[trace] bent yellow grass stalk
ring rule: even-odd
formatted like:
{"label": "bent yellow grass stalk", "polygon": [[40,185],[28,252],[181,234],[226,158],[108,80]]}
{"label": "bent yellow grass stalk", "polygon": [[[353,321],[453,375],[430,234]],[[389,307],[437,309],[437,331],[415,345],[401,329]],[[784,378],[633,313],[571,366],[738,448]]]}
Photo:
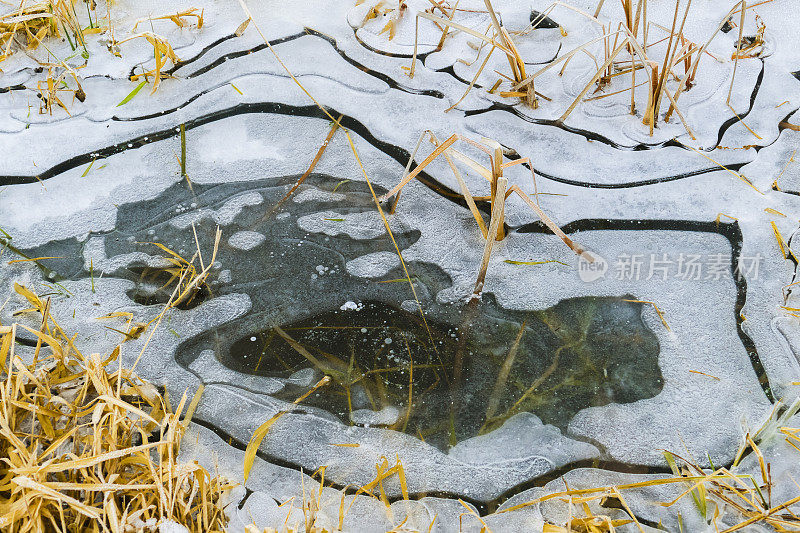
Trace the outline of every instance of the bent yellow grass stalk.
{"label": "bent yellow grass stalk", "polygon": [[[0,374],[3,378],[0,394],[0,474],[8,499],[0,503],[0,529],[18,531],[56,531],[95,530],[122,531],[135,520],[172,521],[185,526],[192,532],[219,531],[227,525],[223,495],[234,486],[195,463],[183,464],[176,460],[181,441],[203,392],[201,386],[191,399],[185,391],[175,410],[157,388],[123,366],[119,344],[108,354],[84,355],[52,316],[49,299],[43,301],[31,290],[16,284],[16,290],[32,307],[25,313],[42,317],[38,330],[18,323],[0,327]],[[26,365],[15,351],[17,330],[24,329],[37,337],[32,363]],[[109,371],[115,361],[119,361],[118,371]]]}
{"label": "bent yellow grass stalk", "polygon": [[[416,177],[439,156],[444,156],[459,185],[463,197],[485,240],[484,251],[472,297],[478,297],[482,290],[494,240],[501,240],[505,237],[504,224],[505,220],[504,207],[509,196],[515,194],[534,211],[540,220],[574,252],[591,263],[595,259],[564,233],[538,205],[538,190],[534,171],[529,158],[523,158],[503,163],[504,154],[498,142],[484,138],[481,143],[455,133],[442,143],[429,129],[422,132],[399,183],[378,199],[383,203],[394,197],[394,201],[390,208],[390,214],[396,209],[401,190]],[[527,164],[530,169],[536,201],[532,199],[517,185],[508,186],[508,180],[503,177],[503,170],[513,166]],[[490,195],[486,197],[477,197],[472,194],[453,160],[461,162],[487,180],[490,185]],[[459,140],[479,149],[489,157],[490,169],[480,164],[465,154],[451,147]],[[413,171],[409,170],[419,147],[425,136],[429,137],[435,148]],[[488,229],[477,207],[476,198],[480,200],[490,199],[491,205],[490,225]]]}

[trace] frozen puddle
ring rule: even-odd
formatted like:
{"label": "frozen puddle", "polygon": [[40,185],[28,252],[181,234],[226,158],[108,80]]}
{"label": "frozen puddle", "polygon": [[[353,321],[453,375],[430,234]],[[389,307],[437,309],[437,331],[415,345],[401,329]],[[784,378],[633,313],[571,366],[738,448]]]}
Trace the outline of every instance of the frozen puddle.
{"label": "frozen puddle", "polygon": [[[217,223],[230,235],[215,258],[219,264],[208,287],[178,307],[189,311],[209,300],[235,294],[248,295],[251,304],[242,316],[181,342],[174,353],[177,364],[207,384],[259,394],[290,402],[304,393],[325,374],[334,382],[314,395],[293,413],[304,432],[314,432],[323,418],[345,436],[352,427],[393,429],[418,438],[435,458],[458,443],[456,456],[469,461],[463,447],[485,456],[497,447],[492,433],[522,412],[537,415],[511,425],[559,434],[541,422],[566,430],[573,417],[584,408],[654,398],[662,389],[658,337],[641,321],[642,306],[633,295],[574,297],[539,311],[505,310],[488,294],[481,303],[437,302],[435,295],[453,286],[449,276],[433,263],[409,263],[419,305],[409,288],[365,184],[311,174],[288,201],[281,202],[299,176],[215,185],[173,185],[156,198],[119,207],[116,231],[55,242],[23,251],[27,256],[74,258],[43,260],[39,264],[52,267],[55,278],[125,280],[131,284],[125,296],[141,306],[164,305],[171,295],[174,266],[159,256],[162,246],[184,257],[192,253],[196,238],[201,250],[211,248]],[[406,249],[420,238],[420,231],[393,231],[400,249]],[[573,443],[582,452],[574,460],[599,453],[592,445]],[[287,449],[275,453],[283,461],[296,462],[296,454]],[[535,472],[538,476],[561,464],[546,461]],[[215,415],[209,422],[227,432],[227,422]],[[447,491],[469,495],[470,487],[454,485]],[[298,467],[315,468],[314,464],[299,463]],[[472,444],[469,438],[486,435]]]}
{"label": "frozen puddle", "polygon": [[[583,280],[575,266],[498,263],[488,278],[510,271],[515,280],[477,303],[446,297],[457,290],[458,272],[424,250],[439,243],[410,217],[394,218],[393,238],[408,259],[420,245],[419,255],[434,260],[407,262],[414,288],[412,293],[366,184],[313,173],[287,198],[299,175],[210,185],[175,183],[155,198],[121,205],[116,214],[116,229],[52,242],[22,252],[31,257],[57,257],[39,261],[53,282],[66,278],[81,284],[123,282],[125,299],[156,311],[169,300],[174,266],[160,253],[166,248],[182,256],[211,249],[217,224],[230,236],[221,243],[209,286],[178,306],[191,317],[212,313],[215,305],[235,306],[210,329],[197,317],[189,334],[179,333],[184,319],[176,320],[169,343],[173,358],[146,355],[146,364],[165,377],[172,395],[202,382],[211,401],[200,405],[196,419],[240,441],[248,441],[248,425],[300,396],[326,374],[333,380],[286,417],[286,427],[301,438],[303,451],[299,454],[294,440],[282,441],[277,427],[267,440],[272,459],[309,471],[328,464],[327,478],[341,485],[369,482],[374,460],[399,454],[406,465],[410,490],[450,494],[486,501],[557,469],[605,454],[614,462],[657,466],[656,444],[664,435],[653,430],[637,449],[612,433],[624,432],[629,419],[659,419],[688,433],[683,442],[697,450],[709,448],[720,461],[735,450],[735,433],[705,432],[685,415],[712,392],[757,409],[764,392],[757,382],[766,372],[751,339],[742,332],[728,339],[719,334],[693,339],[694,349],[729,349],[732,358],[713,369],[692,363],[692,356],[642,301],[658,300],[675,329],[689,327],[689,323],[739,323],[735,310],[747,292],[743,278],[733,274],[742,237],[734,224],[670,221],[578,220],[563,228],[587,245],[624,257],[627,251],[663,250],[667,256],[710,254],[722,260],[716,275],[687,295],[680,292],[681,280],[659,272],[648,287],[638,286],[634,272]],[[534,243],[570,261],[539,225],[527,224],[509,230],[507,255],[526,253]],[[521,283],[542,284],[544,275],[565,299],[549,298],[541,309],[521,298]],[[430,193],[421,198],[452,216],[466,211],[443,195]],[[562,443],[556,456],[541,454],[524,442],[554,438]],[[670,310],[686,298],[715,313],[677,314]],[[479,470],[484,476],[452,476],[461,466]],[[405,434],[387,439],[386,429]],[[474,270],[460,275],[471,283]],[[704,390],[691,389],[706,380]],[[466,257],[477,261],[477,250]]]}
{"label": "frozen puddle", "polygon": [[[497,531],[540,531],[544,522],[565,523],[564,508],[551,503],[512,513],[490,514],[560,488],[561,476],[577,488],[655,478],[669,471],[662,450],[688,456],[707,466],[731,466],[745,430],[753,432],[779,401],[792,402],[800,380],[796,240],[800,183],[798,118],[800,58],[793,40],[800,14],[778,0],[751,5],[742,34],[759,48],[733,66],[739,30],[730,24],[710,43],[693,87],[680,96],[682,116],[659,122],[651,136],[641,117],[649,88],[638,72],[633,116],[628,76],[604,78],[563,121],[559,119],[604,61],[603,29],[591,18],[597,0],[569,2],[576,10],[544,3],[493,2],[532,74],[594,38],[597,42],[536,77],[537,107],[508,95],[509,81],[491,90],[509,63],[497,50],[483,67],[477,37],[454,30],[440,49],[441,29],[421,18],[415,74],[409,77],[417,12],[432,8],[428,1],[406,0],[405,16],[384,31],[396,11],[374,1],[248,6],[272,48],[325,111],[298,88],[252,27],[236,35],[244,16],[235,4],[199,0],[207,23],[200,30],[153,19],[151,28],[171,41],[181,59],[151,96],[149,86],[120,106],[135,86],[129,76],[153,65],[153,50],[134,39],[116,58],[97,37],[86,38],[90,60],[84,69],[65,41],[50,47],[79,71],[87,98],[38,114],[41,49],[10,55],[0,76],[0,246],[14,245],[0,263],[0,293],[5,300],[16,281],[51,297],[60,322],[90,352],[120,341],[128,312],[136,323],[155,319],[173,292],[177,257],[210,259],[217,227],[223,232],[208,284],[174,308],[155,331],[126,341],[121,356],[131,364],[148,343],[136,369],[176,398],[203,385],[190,452],[205,464],[217,458],[224,474],[241,479],[241,451],[259,425],[280,411],[292,409],[266,434],[252,475],[237,496],[236,528],[256,516],[262,526],[280,527],[289,510],[279,506],[318,482],[306,475],[325,467],[325,491],[368,485],[386,465],[401,461],[412,501],[404,501],[397,477],[382,481],[392,512],[376,500],[359,495],[346,524],[353,531],[385,531],[403,522],[420,530],[455,531],[466,501]],[[597,263],[582,262],[514,196],[505,205],[506,238],[494,245],[481,300],[470,300],[485,243],[445,159],[437,159],[404,188],[394,211],[384,205],[390,236],[374,200],[399,182],[418,137],[427,128],[443,140],[454,134],[498,141],[507,163],[528,157],[531,164],[506,167],[503,177],[532,196],[570,238],[595,254]],[[693,6],[682,47],[705,42],[732,6]],[[644,524],[680,528],[674,516],[637,496],[629,501]],[[468,166],[459,167],[487,224],[491,210],[488,183]],[[458,23],[482,31],[492,23],[482,1],[459,2]],[[116,22],[120,36],[156,8],[121,0]],[[675,5],[650,2],[650,19],[669,27]],[[681,508],[685,530],[701,532],[706,525],[688,503]],[[603,6],[599,22],[616,25],[623,15],[618,4]],[[25,304],[14,295],[0,310],[4,325]],[[342,128],[332,134],[328,112],[348,130],[369,184]],[[295,407],[292,403],[325,375],[332,380]],[[184,124],[187,178],[180,175],[180,124]],[[780,477],[800,476],[795,462],[777,461]],[[459,143],[458,150],[487,165],[485,153]],[[646,494],[662,501],[677,497],[673,486]],[[664,83],[675,93],[683,62]],[[766,454],[787,454],[786,446],[765,442]],[[542,12],[549,16],[532,32],[524,28]],[[426,140],[415,160],[418,165],[434,148]],[[14,252],[43,260],[8,263]],[[336,527],[338,499],[326,511]]]}

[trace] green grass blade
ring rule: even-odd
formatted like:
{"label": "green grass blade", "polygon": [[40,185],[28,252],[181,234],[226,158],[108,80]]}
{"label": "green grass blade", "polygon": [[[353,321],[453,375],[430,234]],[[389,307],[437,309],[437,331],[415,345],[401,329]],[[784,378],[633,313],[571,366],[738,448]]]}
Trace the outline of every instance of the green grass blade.
{"label": "green grass blade", "polygon": [[503,261],[508,264],[519,265],[539,265],[551,263],[557,263],[561,264],[565,266],[570,266],[565,263],[561,261],[555,260],[533,261],[520,261],[507,259]]}
{"label": "green grass blade", "polygon": [[126,104],[136,96],[137,94],[147,82],[147,80],[143,81],[128,94],[116,107],[119,107]]}
{"label": "green grass blade", "polygon": [[85,170],[81,176],[82,177],[86,177],[91,169],[93,165],[96,160],[96,158],[92,160],[90,164]]}

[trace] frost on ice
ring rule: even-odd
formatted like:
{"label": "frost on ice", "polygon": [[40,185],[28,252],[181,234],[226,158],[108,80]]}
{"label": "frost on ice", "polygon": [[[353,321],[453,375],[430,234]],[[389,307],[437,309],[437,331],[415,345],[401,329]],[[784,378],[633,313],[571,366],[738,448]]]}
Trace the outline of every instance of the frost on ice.
{"label": "frost on ice", "polygon": [[[13,55],[4,62],[0,103],[0,226],[28,257],[56,257],[37,263],[0,263],[0,286],[8,294],[14,281],[52,292],[62,323],[87,333],[79,341],[98,349],[117,335],[96,317],[128,310],[142,323],[155,317],[170,297],[168,264],[159,243],[185,258],[212,248],[217,225],[224,233],[208,287],[172,312],[169,323],[156,332],[138,368],[177,399],[186,388],[207,387],[196,414],[199,457],[218,450],[234,471],[237,452],[224,441],[247,442],[254,429],[310,388],[324,373],[333,380],[276,424],[262,443],[262,459],[248,482],[250,507],[262,509],[265,523],[280,523],[271,496],[285,502],[299,487],[299,473],[327,465],[326,479],[341,486],[369,484],[382,457],[402,459],[411,492],[435,494],[394,513],[418,522],[464,512],[451,497],[506,505],[554,488],[541,481],[559,471],[576,487],[615,483],[635,475],[583,467],[595,459],[632,468],[665,468],[662,449],[679,450],[717,465],[733,462],[743,427],[755,427],[780,399],[793,400],[800,371],[794,247],[799,184],[797,117],[800,61],[792,41],[799,13],[777,0],[755,7],[766,28],[762,50],[733,66],[738,30],[718,33],[708,47],[696,84],[679,99],[683,117],[660,123],[651,137],[641,115],[648,85],[633,89],[638,108],[630,115],[630,93],[614,78],[558,121],[596,71],[603,40],[537,76],[538,108],[489,90],[508,63],[502,53],[493,54],[478,77],[478,38],[456,31],[438,48],[442,30],[421,19],[414,78],[407,76],[414,50],[416,13],[429,8],[430,2],[407,0],[406,13],[383,32],[394,13],[372,17],[377,1],[250,6],[255,20],[298,80],[349,132],[370,184],[341,131],[334,134],[312,172],[306,170],[331,129],[330,119],[302,93],[253,30],[234,36],[242,17],[218,1],[203,0],[207,25],[201,30],[160,26],[182,60],[152,96],[141,95],[117,107],[133,87],[127,76],[134,65],[153,63],[152,52],[136,45],[117,58],[88,38],[92,59],[81,73],[87,98],[46,116],[35,113],[35,53]],[[480,304],[468,305],[484,244],[446,160],[438,159],[404,189],[397,211],[380,214],[374,200],[399,182],[419,134],[428,128],[443,140],[452,134],[497,140],[508,158],[530,157],[537,181],[521,166],[507,168],[503,175],[531,195],[568,235],[603,259],[604,271],[582,277],[580,261],[515,198],[505,205],[509,236],[495,245]],[[612,1],[592,21],[596,1],[570,1],[572,7],[499,1],[494,3],[532,74],[604,32],[622,14]],[[705,43],[731,6],[693,6],[684,33],[691,42]],[[563,522],[558,510],[546,506],[490,517],[496,527],[541,527],[542,521]],[[460,24],[483,29],[492,23],[481,2],[462,2]],[[148,14],[138,3],[121,2],[119,29]],[[188,184],[175,160],[181,123],[186,124]],[[483,176],[464,171],[465,183],[479,197],[490,193]],[[668,26],[673,6],[651,2],[650,18]],[[0,311],[4,323],[24,304],[14,298]],[[125,356],[134,359],[146,339],[133,339]],[[549,17],[531,32],[532,9]],[[375,509],[358,499],[363,524]],[[656,522],[669,518],[652,509],[640,515]],[[748,16],[745,37],[757,34],[756,19]],[[401,486],[389,479],[385,490],[397,498]],[[478,207],[488,221],[490,204],[479,200]],[[434,148],[422,147],[417,164]],[[775,444],[768,453],[790,453]]]}

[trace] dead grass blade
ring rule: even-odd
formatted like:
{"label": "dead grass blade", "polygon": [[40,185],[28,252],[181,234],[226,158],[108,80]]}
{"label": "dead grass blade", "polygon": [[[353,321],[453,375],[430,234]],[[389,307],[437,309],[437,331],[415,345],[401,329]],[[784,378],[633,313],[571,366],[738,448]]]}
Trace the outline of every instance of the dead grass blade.
{"label": "dead grass blade", "polygon": [[259,447],[270,429],[282,416],[291,411],[291,409],[317,390],[330,382],[330,377],[325,376],[304,394],[295,400],[290,408],[278,412],[256,429],[247,445],[244,460],[244,479],[247,480],[253,465]]}
{"label": "dead grass blade", "polygon": [[[120,362],[116,372],[108,369],[121,352],[118,346],[107,356],[82,354],[72,339],[50,315],[49,300],[44,302],[32,291],[19,285],[16,291],[30,302],[42,317],[41,331],[26,328],[38,337],[32,364],[25,364],[14,348],[18,324],[0,327],[0,441],[0,486],[6,500],[0,503],[0,527],[5,531],[128,531],[134,517],[143,521],[174,521],[192,532],[223,531],[227,522],[222,497],[233,485],[210,474],[198,464],[179,464],[176,458],[190,413],[181,419],[187,395],[174,412],[164,396]],[[196,407],[199,393],[189,406],[189,413]]]}

